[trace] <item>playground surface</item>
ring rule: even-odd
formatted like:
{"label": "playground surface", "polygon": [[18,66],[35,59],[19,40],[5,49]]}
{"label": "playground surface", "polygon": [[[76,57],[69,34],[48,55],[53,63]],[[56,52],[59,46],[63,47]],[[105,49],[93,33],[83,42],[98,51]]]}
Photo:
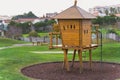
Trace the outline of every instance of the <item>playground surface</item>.
{"label": "playground surface", "polygon": [[[48,63],[45,63],[37,64],[26,67],[22,69],[21,70],[21,71],[25,76],[30,77],[34,79],[43,80],[120,80],[120,64],[113,63],[103,62],[104,63],[98,62],[93,62],[92,66],[92,70],[90,69],[89,64],[88,62],[84,62],[83,64],[84,68],[83,66],[83,71],[81,74],[79,71],[79,62],[75,62],[75,64],[73,68],[71,68],[71,70],[69,72],[64,69],[62,69],[62,67],[63,63],[61,62],[52,62]],[[71,65],[71,62],[70,63]]]}

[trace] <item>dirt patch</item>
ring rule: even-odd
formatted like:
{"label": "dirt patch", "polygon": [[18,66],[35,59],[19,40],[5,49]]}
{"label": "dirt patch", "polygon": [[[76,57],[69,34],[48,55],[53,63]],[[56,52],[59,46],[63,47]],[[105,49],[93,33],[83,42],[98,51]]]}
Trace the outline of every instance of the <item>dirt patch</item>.
{"label": "dirt patch", "polygon": [[[27,76],[33,78],[40,80],[120,80],[120,64],[110,63],[105,63],[105,62],[101,64],[100,62],[93,62],[92,66],[92,70],[90,70],[89,64],[88,62],[84,62],[83,65],[84,66],[83,71],[81,74],[79,71],[79,62],[75,62],[74,67],[70,69],[72,70],[70,71],[69,72],[63,69],[62,68],[62,64],[64,63],[60,62],[50,62],[52,63],[47,63],[37,64],[30,66],[26,67],[22,69],[21,70],[22,73]],[[72,62],[68,63],[71,64],[71,63]]]}

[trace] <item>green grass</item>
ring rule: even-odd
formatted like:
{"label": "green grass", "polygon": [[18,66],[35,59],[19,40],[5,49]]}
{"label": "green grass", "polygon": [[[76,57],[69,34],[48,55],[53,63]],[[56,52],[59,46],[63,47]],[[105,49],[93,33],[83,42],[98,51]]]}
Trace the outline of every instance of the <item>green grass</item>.
{"label": "green grass", "polygon": [[[120,56],[119,52],[120,54],[119,48],[120,50],[120,43],[114,42],[109,43],[103,44],[103,48],[102,46],[103,52],[102,50],[103,57],[103,61],[112,62],[120,63]],[[93,51],[93,60],[100,60],[101,56],[100,58],[101,51],[100,53],[100,47],[94,50]]]}
{"label": "green grass", "polygon": [[[45,54],[32,53],[32,51],[61,51],[61,49],[57,49],[49,50],[48,45],[44,45],[40,46],[28,46],[24,47],[26,46],[20,47],[10,48],[2,50],[0,50],[0,80],[31,80],[30,78],[26,77],[23,75],[22,75],[20,71],[23,67],[35,64],[47,62],[62,61],[63,61],[63,54],[51,54],[53,53],[49,54],[47,54],[43,53]],[[120,47],[120,43],[114,41],[108,40],[107,39],[108,43],[104,42],[103,47],[103,61],[111,62],[115,62],[120,63],[120,50],[119,52]],[[100,61],[100,47],[92,51],[92,59],[96,61]],[[70,58],[72,58],[72,54],[68,54],[69,60],[73,60]],[[5,44],[9,41],[5,42],[3,40],[3,44]],[[13,41],[13,45],[15,43],[17,43]],[[87,55],[87,61],[89,57],[88,58],[88,54]],[[76,55],[76,57],[78,61],[78,57]],[[88,50],[87,52],[88,53]]]}
{"label": "green grass", "polygon": [[63,55],[61,54],[39,54],[31,53],[31,51],[40,51],[44,50],[42,51],[47,51],[49,50],[47,46],[32,46],[28,47],[20,47],[14,48],[3,50],[0,51],[0,80],[29,80],[29,78],[27,78],[20,73],[20,69],[24,67],[25,66],[27,66],[33,64],[45,62],[60,61],[64,60],[63,59]]}
{"label": "green grass", "polygon": [[9,46],[13,45],[14,44],[22,44],[27,42],[25,42],[16,40],[5,38],[0,38],[0,47]]}
{"label": "green grass", "polygon": [[[49,33],[45,32],[41,32],[39,33],[38,33],[40,37],[47,36],[49,36]],[[28,34],[23,34],[23,37],[28,37]]]}
{"label": "green grass", "polygon": [[120,36],[120,29],[112,28],[108,27],[110,28],[102,28],[102,33],[104,34],[109,33],[107,32],[111,29],[115,30],[115,33],[118,33],[116,34]]}
{"label": "green grass", "polygon": [[119,35],[120,37],[120,30],[116,30],[117,35]]}

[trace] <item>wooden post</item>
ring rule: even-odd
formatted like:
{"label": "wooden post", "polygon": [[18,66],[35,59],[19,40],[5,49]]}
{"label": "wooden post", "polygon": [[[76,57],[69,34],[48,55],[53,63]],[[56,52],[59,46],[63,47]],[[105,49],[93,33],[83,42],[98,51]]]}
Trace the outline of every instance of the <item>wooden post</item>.
{"label": "wooden post", "polygon": [[33,43],[33,47],[35,42],[31,42]]}
{"label": "wooden post", "polygon": [[52,44],[53,45],[52,37],[52,33],[48,34],[50,35],[50,44],[49,48],[53,48]]}
{"label": "wooden post", "polygon": [[56,45],[58,45],[58,35],[56,33]]}
{"label": "wooden post", "polygon": [[90,69],[92,69],[92,51],[93,50],[89,49],[89,61]]}
{"label": "wooden post", "polygon": [[76,53],[76,49],[74,49],[73,57],[71,67],[75,66],[74,65],[74,62]]}
{"label": "wooden post", "polygon": [[80,73],[82,73],[83,64],[82,59],[82,49],[80,49],[79,51],[78,49],[78,54],[80,65]]}
{"label": "wooden post", "polygon": [[67,55],[68,53],[68,49],[64,49],[64,68],[66,68],[68,72],[70,70],[69,67]]}
{"label": "wooden post", "polygon": [[97,40],[97,44],[99,44],[99,39],[98,30],[98,26],[96,26],[96,34]]}

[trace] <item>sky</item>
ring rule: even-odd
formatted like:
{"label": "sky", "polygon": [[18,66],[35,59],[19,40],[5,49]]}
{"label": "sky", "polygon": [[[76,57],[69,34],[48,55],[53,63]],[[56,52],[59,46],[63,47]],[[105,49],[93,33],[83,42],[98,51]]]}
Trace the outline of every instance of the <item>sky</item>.
{"label": "sky", "polygon": [[[36,15],[39,17],[45,15],[47,13],[49,13],[60,12],[70,7],[74,4],[74,0],[0,0],[0,15],[6,15],[10,16],[22,14],[25,13],[29,13],[27,12],[31,11]],[[88,8],[92,8],[96,6],[106,6],[120,4],[120,0],[77,0],[77,6],[78,6],[87,11],[90,9]]]}

